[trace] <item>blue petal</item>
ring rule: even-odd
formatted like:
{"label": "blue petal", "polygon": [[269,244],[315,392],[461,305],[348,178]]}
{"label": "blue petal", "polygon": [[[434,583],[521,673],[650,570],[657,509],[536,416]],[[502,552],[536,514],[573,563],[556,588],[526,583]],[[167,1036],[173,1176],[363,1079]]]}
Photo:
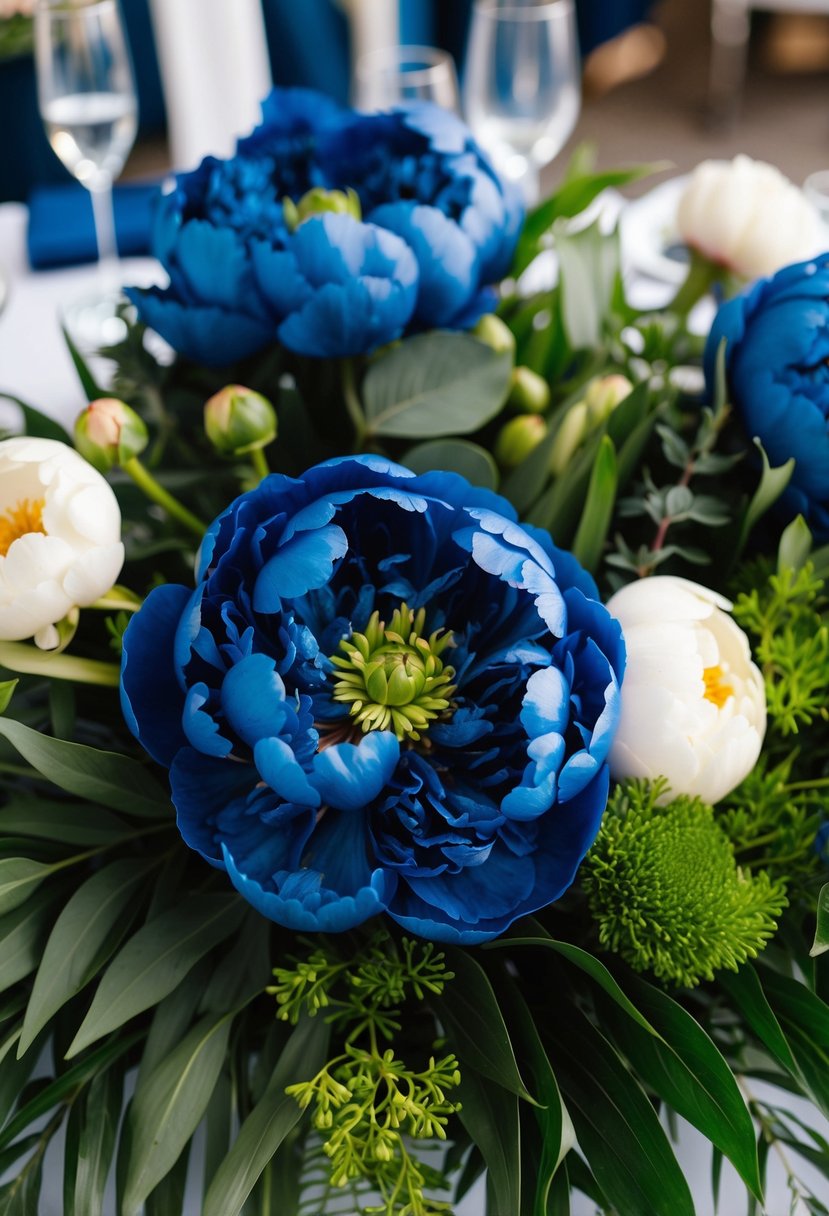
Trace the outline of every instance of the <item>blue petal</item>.
{"label": "blue petal", "polygon": [[221,695],[222,707],[231,727],[240,738],[252,748],[260,739],[279,735],[285,718],[285,685],[277,671],[275,661],[263,653],[256,653],[242,659],[229,669],[222,684]]}
{"label": "blue petal", "polygon": [[384,731],[371,731],[357,744],[342,743],[329,746],[315,756],[313,782],[325,804],[343,810],[358,811],[378,797],[391,778],[399,760],[400,750],[398,741],[393,733]]}
{"label": "blue petal", "polygon": [[221,736],[218,724],[209,712],[204,709],[210,698],[210,691],[204,683],[198,682],[189,688],[186,696],[183,719],[184,731],[192,747],[204,754],[221,758],[228,755],[232,749],[231,741]]}
{"label": "blue petal", "polygon": [[126,722],[133,734],[156,761],[168,766],[178,750],[187,743],[182,726],[184,695],[179,685],[173,659],[175,632],[191,594],[186,587],[170,584],[154,589],[131,620],[124,635],[121,675],[121,705]]}
{"label": "blue petal", "polygon": [[253,278],[249,256],[239,237],[231,228],[218,228],[206,221],[191,220],[183,224],[178,234],[175,252],[177,264],[196,300],[203,304],[220,306],[233,312],[249,303],[253,289]]}
{"label": "blue petal", "polygon": [[436,327],[446,324],[466,307],[479,285],[476,247],[458,225],[435,207],[418,205],[411,202],[384,203],[370,214],[371,221],[399,235],[413,249],[419,268],[419,283],[415,316],[423,326]]}
{"label": "blue petal", "polygon": [[142,321],[157,332],[177,351],[196,361],[212,367],[221,367],[256,353],[277,338],[273,327],[265,316],[257,317],[215,306],[196,306],[183,303],[172,294],[157,288],[140,289],[128,287],[124,292],[135,305]]}
{"label": "blue petal", "polygon": [[253,604],[256,612],[278,612],[283,599],[297,598],[312,590],[325,586],[331,578],[335,562],[348,552],[348,540],[342,529],[334,524],[312,531],[299,533],[279,549],[260,571],[255,583]]}
{"label": "blue petal", "polygon": [[288,801],[302,806],[319,807],[321,800],[319,792],[310,782],[308,776],[296,757],[289,743],[279,737],[261,738],[256,744],[254,750],[254,758],[257,770],[265,782],[281,797]]}
{"label": "blue petal", "polygon": [[376,869],[371,875],[370,883],[355,894],[342,896],[325,888],[320,874],[310,871],[279,875],[278,890],[265,890],[260,883],[241,872],[229,850],[224,848],[224,859],[231,881],[243,897],[264,916],[292,930],[306,932],[341,932],[351,929],[384,911],[396,885],[395,877]]}

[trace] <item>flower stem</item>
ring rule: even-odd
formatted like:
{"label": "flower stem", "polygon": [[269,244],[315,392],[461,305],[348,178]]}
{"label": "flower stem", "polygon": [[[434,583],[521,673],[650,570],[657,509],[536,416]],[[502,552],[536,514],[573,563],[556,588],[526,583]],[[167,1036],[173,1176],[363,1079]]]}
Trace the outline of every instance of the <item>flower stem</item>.
{"label": "flower stem", "polygon": [[124,463],[123,468],[149,499],[158,504],[172,516],[200,538],[204,536],[207,527],[181,503],[166,490],[137,458],[133,458]]}
{"label": "flower stem", "polygon": [[706,295],[714,284],[726,274],[725,269],[716,265],[696,251],[692,251],[688,274],[671,303],[667,306],[667,310],[685,318],[700,299]]}
{"label": "flower stem", "polygon": [[263,448],[255,448],[250,453],[250,457],[252,466],[260,482],[266,478],[271,473],[264,452]]}
{"label": "flower stem", "polygon": [[355,451],[360,451],[368,434],[369,428],[356,386],[355,367],[352,359],[344,359],[341,364],[342,388],[347,411],[355,432]]}

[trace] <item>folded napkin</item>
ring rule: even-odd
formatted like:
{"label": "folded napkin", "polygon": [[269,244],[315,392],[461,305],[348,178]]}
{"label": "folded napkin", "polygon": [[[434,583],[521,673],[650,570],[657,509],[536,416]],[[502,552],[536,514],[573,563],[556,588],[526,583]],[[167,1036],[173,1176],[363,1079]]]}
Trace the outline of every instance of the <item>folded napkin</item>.
{"label": "folded napkin", "polygon": [[[97,253],[92,205],[90,193],[78,184],[36,187],[29,198],[28,252],[32,269],[42,269],[95,261]],[[117,186],[113,192],[118,249],[122,257],[149,253],[153,202],[159,191],[158,183]]]}

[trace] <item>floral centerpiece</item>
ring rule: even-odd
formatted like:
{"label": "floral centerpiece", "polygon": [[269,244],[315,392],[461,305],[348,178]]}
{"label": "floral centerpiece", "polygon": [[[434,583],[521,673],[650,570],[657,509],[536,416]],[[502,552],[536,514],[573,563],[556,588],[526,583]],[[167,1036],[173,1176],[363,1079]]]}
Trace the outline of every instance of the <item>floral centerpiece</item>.
{"label": "floral centerpiece", "polygon": [[[159,201],[155,245],[170,285],[131,293],[136,309],[106,393],[73,350],[90,403],[69,435],[31,404],[22,406],[22,433],[0,441],[0,775],[0,1162],[0,1212],[36,1213],[48,1145],[65,1126],[64,1211],[69,1216],[181,1213],[187,1181],[203,1214],[447,1214],[485,1172],[487,1216],[568,1212],[576,1190],[618,1216],[693,1216],[694,1201],[665,1124],[682,1115],[710,1141],[714,1195],[727,1158],[757,1210],[770,1148],[781,1150],[798,1211],[827,1211],[785,1149],[829,1172],[825,1139],[754,1085],[767,1080],[829,1112],[825,789],[829,780],[826,502],[825,259],[787,266],[722,306],[706,343],[685,325],[700,269],[670,308],[643,316],[624,299],[616,236],[568,222],[625,173],[597,175],[580,156],[557,194],[527,216],[458,119],[426,106],[360,116],[304,91],[277,91],[231,161],[208,160]],[[551,240],[560,266],[556,286],[529,297],[515,284]],[[161,363],[144,340],[149,325],[177,352]],[[204,1144],[202,1173],[192,1177],[193,1139]]]}

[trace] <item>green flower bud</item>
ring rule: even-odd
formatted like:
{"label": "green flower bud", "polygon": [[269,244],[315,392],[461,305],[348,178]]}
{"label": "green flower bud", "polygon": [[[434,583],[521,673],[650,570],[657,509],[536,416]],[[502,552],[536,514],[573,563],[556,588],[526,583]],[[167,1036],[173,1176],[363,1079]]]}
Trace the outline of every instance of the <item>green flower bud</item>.
{"label": "green flower bud", "polygon": [[478,321],[471,332],[474,337],[497,353],[507,353],[514,355],[516,348],[516,342],[514,336],[508,326],[495,314],[485,314]]}
{"label": "green flower bud", "polygon": [[74,438],[76,449],[98,471],[105,472],[114,467],[123,465],[141,453],[147,445],[149,438],[145,423],[136,412],[123,402],[114,398],[102,398],[94,401],[78,416],[74,429]]}
{"label": "green flower bud", "polygon": [[211,443],[220,454],[228,456],[239,456],[264,447],[275,439],[277,432],[277,418],[274,408],[268,399],[256,392],[240,385],[228,385],[208,400],[204,408],[204,424],[207,435]]}
{"label": "green flower bud", "polygon": [[587,404],[583,400],[575,403],[565,414],[553,444],[549,466],[551,474],[558,477],[565,470],[577,450],[582,443],[589,429],[589,417]]}
{"label": "green flower bud", "polygon": [[527,413],[540,413],[546,411],[550,402],[550,388],[546,381],[539,375],[526,366],[520,366],[513,369],[510,391],[507,404],[509,408],[516,412]]}
{"label": "green flower bud", "polygon": [[283,201],[283,215],[288,230],[292,232],[303,222],[315,215],[330,213],[348,214],[358,220],[362,218],[361,204],[357,193],[349,187],[346,191],[330,190],[315,186],[305,194],[296,202],[287,196]]}
{"label": "green flower bud", "polygon": [[612,374],[593,380],[586,390],[585,399],[588,409],[590,425],[594,427],[604,422],[615,409],[631,392],[634,386],[628,378],[621,374]]}
{"label": "green flower bud", "polygon": [[495,458],[501,467],[508,469],[517,466],[538,446],[547,433],[547,427],[543,418],[537,414],[530,414],[511,419],[503,426],[496,439],[494,447]]}

